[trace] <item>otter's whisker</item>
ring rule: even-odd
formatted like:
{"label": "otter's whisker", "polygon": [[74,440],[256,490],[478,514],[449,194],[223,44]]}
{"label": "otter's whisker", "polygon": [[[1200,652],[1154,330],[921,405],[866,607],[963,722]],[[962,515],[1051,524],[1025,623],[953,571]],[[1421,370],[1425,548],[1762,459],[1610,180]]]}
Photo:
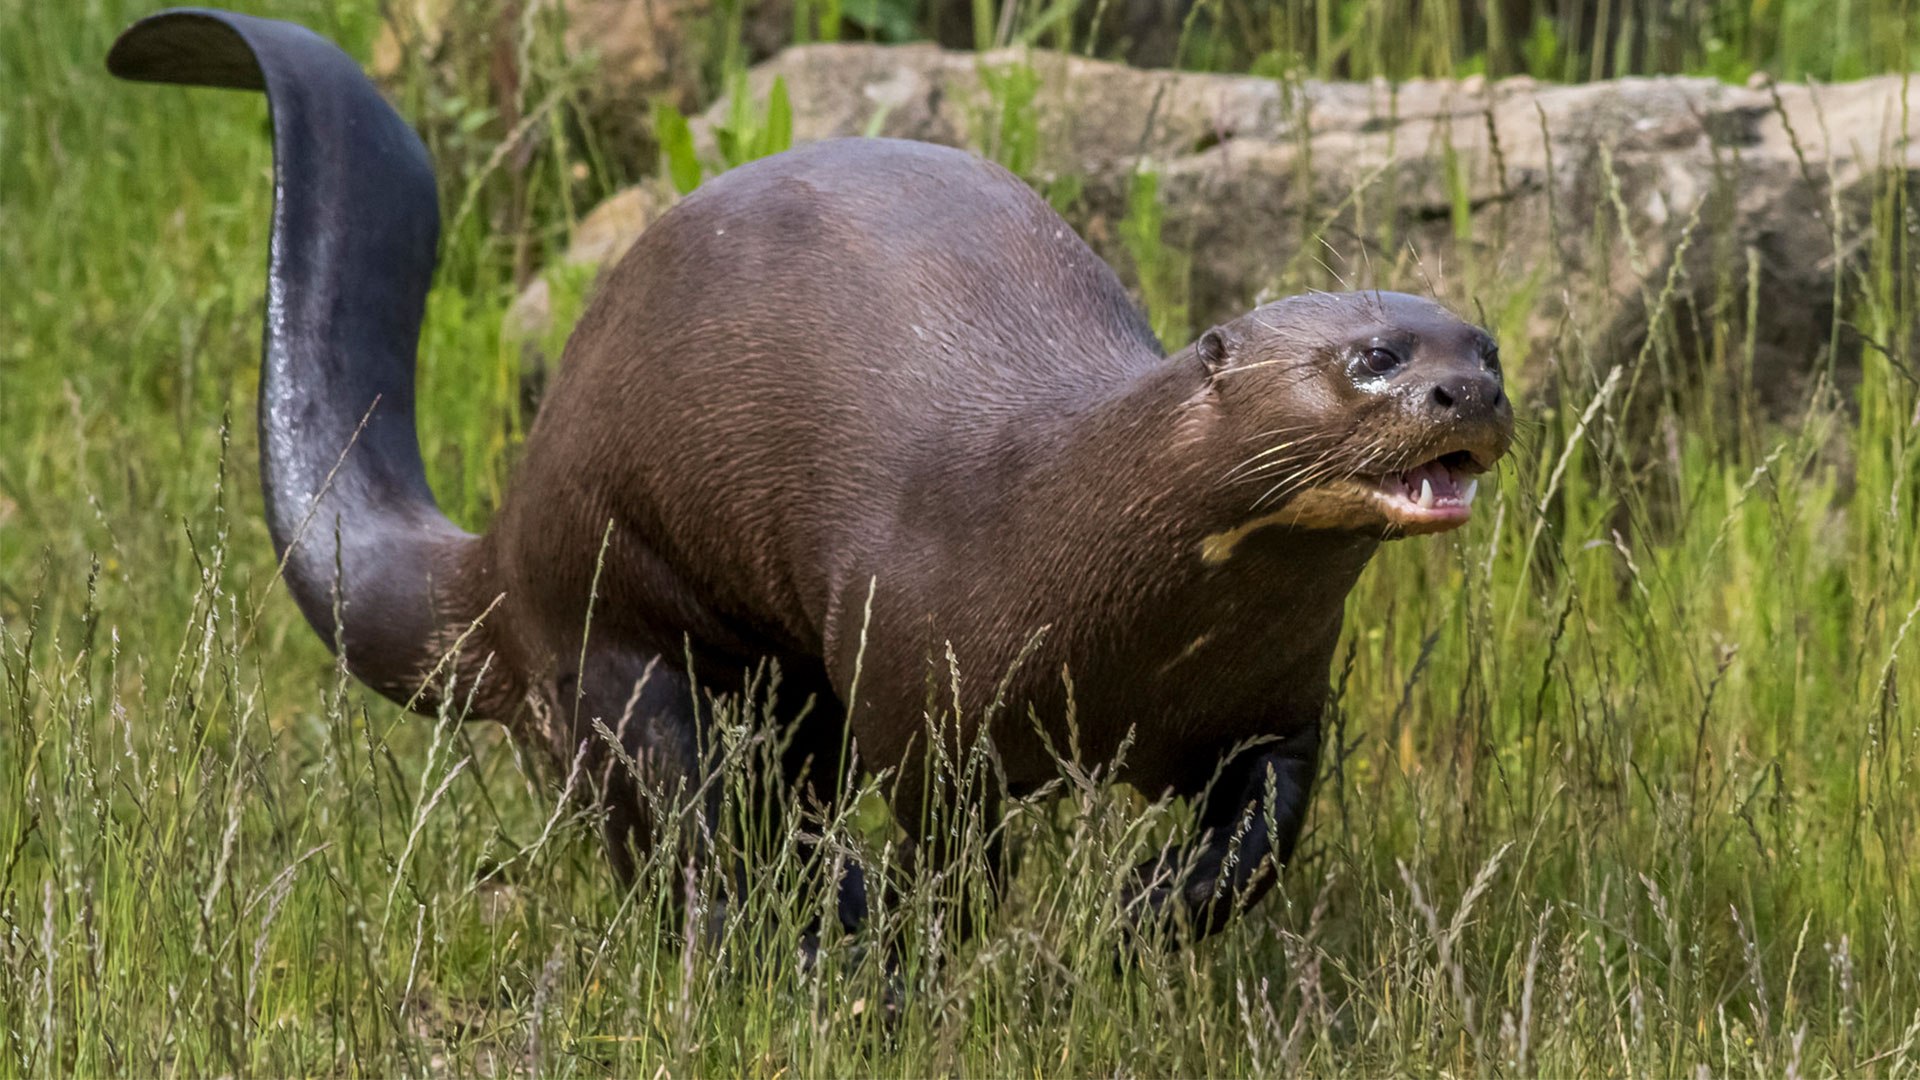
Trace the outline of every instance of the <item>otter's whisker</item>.
{"label": "otter's whisker", "polygon": [[[1362,475],[1369,462],[1379,460],[1390,441],[1397,443],[1396,452],[1405,448],[1406,437],[1376,434],[1358,449],[1342,454],[1343,444],[1336,443],[1314,459],[1298,468],[1267,489],[1253,504],[1256,510],[1272,501],[1326,482],[1338,474],[1338,479],[1349,480]],[[1343,457],[1348,462],[1345,473],[1339,473]],[[1265,469],[1255,469],[1248,478],[1258,475]]]}
{"label": "otter's whisker", "polygon": [[1296,473],[1314,468],[1338,449],[1338,443],[1322,447],[1315,453],[1302,455],[1299,460],[1281,459],[1274,459],[1261,462],[1248,469],[1237,478],[1242,481],[1255,480],[1281,469],[1288,469]]}
{"label": "otter's whisker", "polygon": [[1289,357],[1259,361],[1241,366],[1227,368],[1213,377],[1217,380],[1222,379],[1228,376],[1243,374],[1264,368],[1279,366],[1290,368],[1299,368],[1306,367],[1314,363],[1313,358]]}
{"label": "otter's whisker", "polygon": [[1295,472],[1272,486],[1254,502],[1253,507],[1257,510],[1276,494],[1285,491],[1295,492],[1304,490],[1323,479],[1338,466],[1337,448],[1332,448],[1312,464]]}
{"label": "otter's whisker", "polygon": [[1290,435],[1304,431],[1321,430],[1324,425],[1318,425],[1308,422],[1303,422],[1253,433],[1244,437],[1244,441],[1251,441],[1262,440],[1276,436]]}
{"label": "otter's whisker", "polygon": [[1255,464],[1297,446],[1297,440],[1290,440],[1275,445],[1253,455],[1231,468],[1221,479],[1220,483],[1230,483],[1245,470],[1251,469],[1250,475],[1277,464],[1273,461],[1267,461],[1262,464]]}

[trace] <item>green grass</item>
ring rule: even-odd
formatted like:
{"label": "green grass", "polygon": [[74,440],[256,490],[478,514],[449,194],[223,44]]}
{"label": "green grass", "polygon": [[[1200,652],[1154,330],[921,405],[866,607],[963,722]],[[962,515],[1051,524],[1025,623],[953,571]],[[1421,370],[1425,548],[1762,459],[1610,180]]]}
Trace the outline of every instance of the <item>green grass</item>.
{"label": "green grass", "polygon": [[[1865,217],[1836,224],[1849,251],[1839,316],[1886,351],[1835,327],[1845,379],[1818,387],[1788,424],[1758,414],[1747,378],[1746,254],[1727,253],[1708,305],[1659,323],[1628,370],[1588,351],[1606,313],[1587,303],[1547,356],[1513,357],[1526,414],[1522,443],[1467,531],[1389,548],[1356,589],[1336,671],[1338,737],[1301,854],[1269,901],[1213,941],[1116,965],[1115,881],[1182,813],[1067,780],[1060,802],[1018,808],[1006,826],[1027,852],[1010,900],[968,944],[952,940],[955,881],[913,881],[859,942],[832,946],[811,974],[790,962],[809,907],[787,836],[751,847],[752,890],[718,949],[685,929],[667,856],[623,894],[606,871],[592,827],[490,727],[404,716],[343,679],[272,577],[251,428],[269,193],[265,112],[257,97],[111,84],[99,64],[113,33],[146,3],[0,3],[0,673],[0,1070],[10,1074],[574,1073],[632,1075],[1444,1073],[1912,1075],[1920,1067],[1920,450],[1913,380],[1920,273],[1912,190],[1890,180]],[[493,153],[510,124],[415,72],[398,97],[435,147],[452,229],[421,352],[423,439],[436,490],[457,520],[482,525],[506,483],[520,432],[518,351],[497,333],[515,276],[563,241],[572,214],[617,177],[576,129],[559,68],[524,93],[554,100],[527,161]],[[1824,4],[1715,5],[1819,74],[1897,65],[1911,9],[1861,0],[1823,21]],[[1510,342],[1534,299],[1568,283],[1504,273],[1463,244],[1457,272]],[[1180,303],[1178,237],[1156,238],[1149,205],[1124,234],[1148,293]],[[272,5],[364,52],[378,22],[374,0]],[[867,812],[829,827],[830,846],[885,866],[887,835]],[[1320,5],[1331,39],[1405,5]],[[729,785],[764,746],[730,719]],[[883,1022],[888,950],[902,957],[898,1021]],[[1424,57],[1454,48],[1437,28],[1403,24]],[[1563,208],[1565,230],[1618,242]],[[1308,259],[1285,287],[1328,284]],[[1379,268],[1383,283],[1418,283],[1417,269]]]}

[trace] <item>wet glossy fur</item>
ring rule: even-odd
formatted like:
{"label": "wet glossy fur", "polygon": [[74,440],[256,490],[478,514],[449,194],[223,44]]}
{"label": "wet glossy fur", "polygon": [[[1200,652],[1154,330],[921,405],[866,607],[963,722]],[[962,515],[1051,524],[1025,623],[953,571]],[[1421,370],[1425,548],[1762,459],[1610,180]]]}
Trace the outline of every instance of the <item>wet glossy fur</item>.
{"label": "wet glossy fur", "polygon": [[[1499,456],[1511,422],[1486,336],[1426,300],[1393,294],[1312,295],[1265,306],[1167,358],[1111,270],[1024,184],[998,167],[956,150],[896,140],[824,141],[739,168],[706,184],[649,230],[608,278],[570,342],[504,506],[483,538],[461,534],[422,501],[418,456],[354,444],[355,416],[411,425],[375,387],[396,377],[390,362],[359,385],[301,385],[301,364],[346,363],[369,343],[313,327],[309,343],[280,343],[286,396],[262,410],[263,440],[301,468],[265,466],[278,543],[296,548],[289,578],[307,613],[327,633],[337,594],[349,666],[392,698],[432,706],[445,686],[566,763],[584,745],[601,772],[615,864],[623,867],[651,833],[643,790],[698,785],[705,710],[698,692],[729,694],[770,661],[782,672],[781,714],[812,700],[786,768],[823,800],[847,743],[866,769],[896,768],[894,811],[917,836],[934,797],[921,784],[930,708],[957,711],[965,734],[998,702],[990,735],[1013,794],[1055,776],[1071,679],[1083,761],[1106,762],[1132,740],[1116,776],[1152,792],[1198,793],[1216,778],[1189,855],[1198,871],[1183,893],[1142,873],[1145,905],[1213,929],[1228,910],[1215,896],[1256,897],[1291,850],[1306,806],[1344,598],[1387,529],[1335,497],[1327,484],[1470,445]],[[345,60],[287,25],[204,12],[142,23],[123,74],[241,86],[231,36],[289,86]],[[347,153],[294,111],[269,77],[285,205],[302,205],[288,158]],[[275,251],[314,248],[286,228],[376,234],[374,206],[308,191],[317,221],[278,224]],[[310,266],[273,284],[291,295],[387,273],[423,290],[427,266]],[[1407,353],[1406,371],[1372,383],[1352,376],[1354,350],[1384,339]],[[640,773],[613,764],[594,722],[615,731]],[[370,352],[411,351],[413,328],[388,329]],[[344,485],[313,479],[345,452]],[[292,428],[277,418],[305,409],[325,421]],[[355,174],[379,174],[380,160],[354,160]],[[858,921],[857,880],[842,915]]]}

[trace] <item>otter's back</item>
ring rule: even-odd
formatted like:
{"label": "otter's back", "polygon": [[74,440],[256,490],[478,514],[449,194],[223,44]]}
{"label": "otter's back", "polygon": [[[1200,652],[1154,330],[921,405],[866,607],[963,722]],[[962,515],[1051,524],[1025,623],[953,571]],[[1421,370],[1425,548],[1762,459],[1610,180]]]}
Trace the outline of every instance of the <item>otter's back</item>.
{"label": "otter's back", "polygon": [[610,518],[620,535],[661,559],[702,608],[737,620],[772,617],[769,635],[806,649],[839,572],[863,573],[898,540],[899,508],[914,488],[960,474],[991,484],[1014,446],[1064,428],[1063,419],[1162,355],[1151,331],[1108,266],[1031,189],[995,165],[953,149],[897,140],[833,140],[748,164],[707,183],[649,229],[607,279],[566,349],[562,369],[532,434],[514,500],[548,532],[571,513],[564,545],[598,545]]}

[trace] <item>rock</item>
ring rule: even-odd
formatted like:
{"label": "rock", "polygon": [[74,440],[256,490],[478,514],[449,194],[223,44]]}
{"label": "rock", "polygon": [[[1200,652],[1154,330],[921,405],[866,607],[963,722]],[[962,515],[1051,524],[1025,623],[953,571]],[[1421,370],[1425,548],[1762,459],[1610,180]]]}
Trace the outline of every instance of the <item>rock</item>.
{"label": "rock", "polygon": [[533,279],[514,300],[503,317],[503,335],[506,339],[534,346],[552,326],[552,289],[549,280],[544,276]]}
{"label": "rock", "polygon": [[[1062,195],[1069,218],[1126,276],[1133,270],[1120,227],[1136,169],[1157,173],[1166,245],[1192,254],[1190,296],[1195,330],[1244,310],[1264,297],[1344,282],[1424,290],[1500,326],[1513,361],[1549,359],[1577,348],[1595,363],[1645,357],[1650,323],[1665,355],[1705,363],[1715,346],[1696,339],[1697,312],[1725,312],[1744,329],[1753,290],[1754,385],[1778,405],[1790,406],[1830,340],[1836,270],[1856,256],[1875,194],[1891,176],[1910,186],[1920,206],[1920,106],[1902,114],[1900,76],[1826,86],[1729,85],[1698,78],[1629,79],[1582,85],[1541,85],[1530,79],[1335,83],[1143,70],[1045,52],[959,53],[924,45],[890,47],[840,44],[792,48],[752,71],[749,92],[763,96],[777,76],[787,82],[797,142],[869,132],[969,147],[1017,164],[1027,179]],[[696,139],[708,148],[723,102],[696,124]]]}
{"label": "rock", "polygon": [[568,249],[563,258],[567,264],[597,266],[615,261],[626,252],[642,231],[673,202],[672,190],[661,183],[634,185],[617,193],[590,212],[575,229]]}

